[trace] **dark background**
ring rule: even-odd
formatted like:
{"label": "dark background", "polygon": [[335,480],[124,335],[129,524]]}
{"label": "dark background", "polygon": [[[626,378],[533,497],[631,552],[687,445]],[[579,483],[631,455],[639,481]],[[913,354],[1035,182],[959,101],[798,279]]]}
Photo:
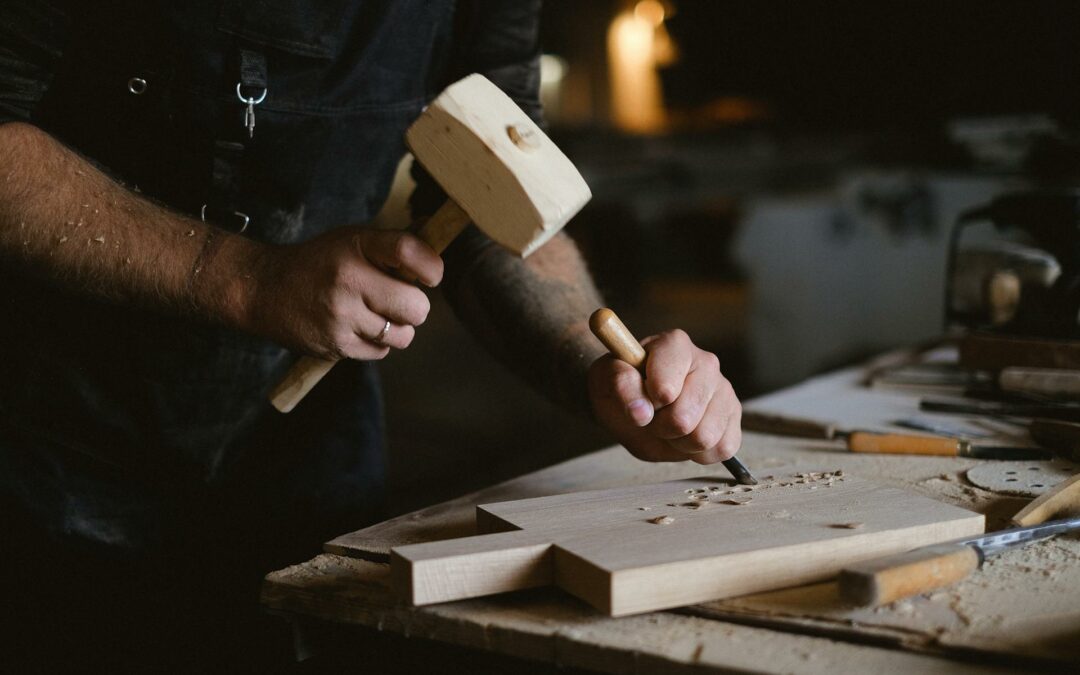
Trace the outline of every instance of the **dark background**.
{"label": "dark background", "polygon": [[[670,1],[666,28],[678,47],[679,59],[659,71],[672,126],[653,134],[627,134],[612,126],[607,85],[606,31],[613,17],[634,4],[616,1],[548,0],[544,5],[544,51],[565,61],[564,115],[551,115],[550,134],[578,166],[594,191],[594,199],[566,229],[585,252],[607,300],[640,336],[682,326],[702,346],[715,352],[743,401],[889,349],[941,336],[947,236],[957,213],[1010,188],[1078,185],[1080,151],[1076,128],[1080,109],[1080,59],[1075,2],[954,0],[944,2],[725,0]],[[587,421],[559,410],[493,363],[462,329],[436,292],[432,316],[408,351],[392,355],[384,366],[390,426],[393,513],[430,504],[611,443]],[[716,113],[731,102],[754,113],[736,118]]]}

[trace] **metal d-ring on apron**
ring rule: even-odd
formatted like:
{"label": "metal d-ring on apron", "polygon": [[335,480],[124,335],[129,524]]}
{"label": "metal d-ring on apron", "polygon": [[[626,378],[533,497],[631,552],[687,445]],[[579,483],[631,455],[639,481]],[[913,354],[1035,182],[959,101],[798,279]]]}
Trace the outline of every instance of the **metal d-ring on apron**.
{"label": "metal d-ring on apron", "polygon": [[[243,233],[247,228],[251,218],[247,214],[237,211],[233,211],[233,214],[240,220],[241,224],[240,228],[237,231],[237,233]],[[203,204],[200,210],[200,217],[203,222],[207,222],[206,212],[208,206],[207,204]]]}
{"label": "metal d-ring on apron", "polygon": [[[227,140],[219,140],[214,143],[212,179],[212,199],[201,206],[200,217],[206,223],[208,207],[239,219],[240,225],[238,232],[243,234],[250,222],[249,216],[235,208],[239,167],[244,149],[243,143]],[[268,93],[266,67],[266,61],[263,54],[245,49],[239,49],[240,78],[235,87],[236,96],[245,107],[243,127],[247,130],[248,139],[253,139],[255,123],[255,107],[264,101]],[[257,96],[244,96],[244,90],[261,91]],[[210,217],[215,221],[219,219]]]}
{"label": "metal d-ring on apron", "polygon": [[244,125],[248,132],[249,138],[253,138],[255,126],[255,115],[254,106],[261,104],[266,97],[268,89],[264,86],[261,93],[258,97],[245,97],[242,92],[242,82],[237,82],[236,89],[237,96],[241,102],[246,104],[246,108],[244,120]]}

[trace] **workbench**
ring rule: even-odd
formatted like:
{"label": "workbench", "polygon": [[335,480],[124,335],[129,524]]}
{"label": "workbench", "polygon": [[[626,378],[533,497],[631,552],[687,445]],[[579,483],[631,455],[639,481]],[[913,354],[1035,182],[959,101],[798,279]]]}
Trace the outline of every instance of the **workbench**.
{"label": "workbench", "polygon": [[[263,607],[290,618],[310,635],[335,635],[337,649],[355,648],[358,665],[375,650],[415,655],[434,645],[446,645],[448,656],[424,656],[425,672],[458,672],[466,662],[471,672],[501,672],[512,666],[519,672],[546,672],[552,665],[572,671],[615,673],[749,672],[988,672],[1076,667],[1080,659],[1080,537],[1060,537],[996,555],[965,581],[940,591],[874,609],[853,609],[840,603],[834,581],[623,618],[608,618],[560,590],[548,588],[417,608],[402,603],[390,589],[388,558],[390,547],[474,534],[474,506],[499,501],[692,477],[722,476],[722,468],[689,463],[641,463],[618,446],[600,450],[462,497],[413,512],[327,542],[325,554],[267,575],[262,592]],[[984,513],[988,530],[999,529],[1030,500],[987,491],[968,482],[964,474],[981,461],[961,458],[853,454],[839,441],[802,439],[747,432],[739,456],[754,472],[836,470]],[[748,409],[807,416],[829,412],[837,423],[852,428],[876,428],[888,420],[916,415],[920,391],[866,388],[866,366],[839,371],[745,404]]]}

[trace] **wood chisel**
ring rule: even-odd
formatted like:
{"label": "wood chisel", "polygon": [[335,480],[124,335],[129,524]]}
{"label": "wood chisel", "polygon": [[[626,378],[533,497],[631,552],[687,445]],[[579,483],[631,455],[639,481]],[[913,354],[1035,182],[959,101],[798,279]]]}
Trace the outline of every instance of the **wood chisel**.
{"label": "wood chisel", "polygon": [[963,457],[978,459],[1007,460],[1028,460],[1051,459],[1053,455],[1038,448],[1026,447],[1010,447],[986,445],[978,446],[965,439],[943,438],[904,434],[877,433],[866,431],[853,431],[851,432],[837,432],[837,437],[845,438],[849,451],[863,453],[900,454]]}
{"label": "wood chisel", "polygon": [[1010,367],[1002,370],[998,376],[999,387],[1006,392],[1049,397],[1064,400],[1080,401],[1080,370],[1043,368],[1028,368]]}
{"label": "wood chisel", "polygon": [[938,589],[961,580],[980,567],[986,558],[1008,549],[1068,532],[1080,530],[1080,517],[1071,517],[1027,527],[1012,528],[987,535],[956,540],[850,566],[842,570],[839,577],[840,596],[846,601],[857,606],[875,606]]}
{"label": "wood chisel", "polygon": [[[833,424],[807,419],[758,412],[750,414],[751,423],[747,423],[748,415],[744,412],[743,429],[787,436],[827,439],[845,439],[849,451],[864,453],[899,454],[965,457],[979,459],[1010,460],[1027,460],[1050,459],[1052,455],[1038,448],[1022,447],[978,446],[971,444],[969,440],[953,437],[939,438],[910,434],[863,431],[850,431],[839,429]],[[906,422],[911,426],[910,420],[903,420],[895,424]]]}
{"label": "wood chisel", "polygon": [[978,401],[953,401],[924,399],[920,401],[919,407],[923,411],[958,414],[1015,417],[1046,418],[1080,422],[1080,406],[1069,404],[1061,404],[1045,403],[1041,404],[1027,403],[1009,403]]}
{"label": "wood chisel", "polygon": [[1080,528],[1080,474],[1064,481],[1034,500],[1014,516],[1012,521],[1016,528],[919,549],[846,567],[840,572],[839,587],[841,597],[858,606],[878,605],[937,589],[962,579],[981,565],[985,557],[1009,548]]}
{"label": "wood chisel", "polygon": [[836,425],[830,422],[823,422],[818,420],[744,409],[742,419],[742,427],[744,431],[752,431],[784,436],[817,439],[833,439],[837,433]]}
{"label": "wood chisel", "polygon": [[[595,311],[590,318],[590,328],[596,336],[615,357],[633,366],[644,376],[647,355],[643,347],[612,310],[604,307]],[[733,457],[726,460],[722,460],[722,464],[730,471],[740,485],[756,485],[758,482],[744,465],[737,458]]]}
{"label": "wood chisel", "polygon": [[988,438],[994,435],[989,432],[972,429],[967,426],[952,425],[924,418],[910,417],[892,421],[893,425],[915,430],[928,432],[938,436],[975,439],[980,438]]}

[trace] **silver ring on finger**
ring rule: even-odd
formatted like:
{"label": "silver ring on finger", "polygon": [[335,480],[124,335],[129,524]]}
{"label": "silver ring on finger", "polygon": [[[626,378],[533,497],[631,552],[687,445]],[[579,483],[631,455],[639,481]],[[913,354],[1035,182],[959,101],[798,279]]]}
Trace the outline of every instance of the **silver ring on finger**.
{"label": "silver ring on finger", "polygon": [[384,325],[380,333],[372,339],[373,342],[381,346],[386,346],[386,339],[390,331],[391,325],[391,320],[386,320]]}

